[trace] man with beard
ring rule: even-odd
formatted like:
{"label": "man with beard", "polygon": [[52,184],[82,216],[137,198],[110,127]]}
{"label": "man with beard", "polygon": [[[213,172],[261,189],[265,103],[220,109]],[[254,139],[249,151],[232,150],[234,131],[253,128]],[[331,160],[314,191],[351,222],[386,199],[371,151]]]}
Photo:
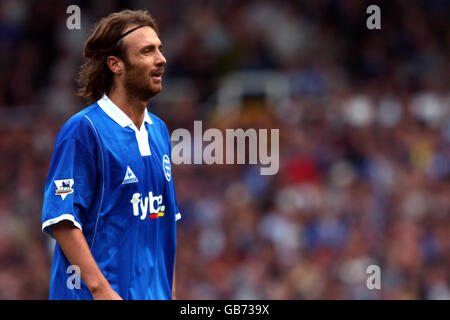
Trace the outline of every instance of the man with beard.
{"label": "man with beard", "polygon": [[148,12],[124,10],[105,17],[96,24],[84,47],[84,63],[81,67],[78,80],[79,88],[78,94],[93,104],[81,111],[66,122],[57,136],[45,188],[42,215],[42,230],[56,239],[50,283],[49,299],[172,299],[174,295],[174,275],[176,240],[176,221],[180,218],[171,171],[171,144],[167,128],[161,119],[146,110],[147,100],[162,90],[162,77],[166,61],[161,51],[162,47],[155,21]]}

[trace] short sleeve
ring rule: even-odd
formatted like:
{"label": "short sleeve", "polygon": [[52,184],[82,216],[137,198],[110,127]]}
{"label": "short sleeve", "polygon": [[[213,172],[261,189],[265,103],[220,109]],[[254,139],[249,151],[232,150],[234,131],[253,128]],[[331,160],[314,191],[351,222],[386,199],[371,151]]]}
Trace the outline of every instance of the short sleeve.
{"label": "short sleeve", "polygon": [[64,220],[71,221],[78,229],[83,230],[83,223],[86,219],[93,197],[95,191],[96,177],[96,163],[94,157],[81,142],[73,138],[69,138],[55,144],[49,171],[45,185],[43,206],[42,213],[42,231],[52,236],[50,226]]}

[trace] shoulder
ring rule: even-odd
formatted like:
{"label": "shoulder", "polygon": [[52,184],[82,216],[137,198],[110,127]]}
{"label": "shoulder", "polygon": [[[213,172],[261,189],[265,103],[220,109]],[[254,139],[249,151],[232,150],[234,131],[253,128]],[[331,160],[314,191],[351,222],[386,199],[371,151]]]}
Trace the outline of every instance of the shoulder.
{"label": "shoulder", "polygon": [[160,126],[166,128],[166,126],[163,120],[154,114],[147,110],[148,116],[149,114],[151,121],[152,119],[153,124],[157,124],[155,125]]}
{"label": "shoulder", "polygon": [[167,134],[168,134],[168,129],[166,125],[163,120],[154,114],[148,111],[147,111],[149,116],[152,121],[153,125],[154,125],[159,129]]}
{"label": "shoulder", "polygon": [[156,127],[159,131],[161,135],[169,147],[170,150],[171,148],[171,138],[167,127],[163,120],[157,116],[148,111],[147,111],[151,119],[153,124],[152,125]]}
{"label": "shoulder", "polygon": [[98,111],[99,107],[97,103],[94,103],[79,112],[66,121],[60,130],[56,139],[56,144],[72,139],[85,144],[92,142],[94,132],[94,128],[90,117]]}

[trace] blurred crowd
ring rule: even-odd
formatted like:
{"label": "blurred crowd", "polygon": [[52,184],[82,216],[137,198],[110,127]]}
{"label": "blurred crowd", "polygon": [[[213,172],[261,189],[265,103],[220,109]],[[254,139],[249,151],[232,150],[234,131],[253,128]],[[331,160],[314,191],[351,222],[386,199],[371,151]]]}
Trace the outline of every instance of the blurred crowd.
{"label": "blurred crowd", "polygon": [[[81,60],[82,48],[93,22],[111,12],[125,8],[149,10],[158,22],[167,62],[163,92],[149,102],[149,110],[163,119],[171,132],[178,128],[193,129],[194,120],[202,120],[205,128],[278,128],[280,133],[280,171],[274,176],[260,176],[259,165],[173,165],[173,173],[182,219],[177,222],[178,243],[176,271],[177,297],[181,299],[450,299],[450,2],[443,0],[390,1],[381,3],[381,30],[368,30],[366,25],[368,1],[354,0],[289,1],[235,0],[186,1],[109,1],[5,0],[0,3],[0,261],[0,299],[47,299],[53,242],[41,232],[40,226],[44,184],[56,134],[66,120],[86,105],[74,95],[74,82]],[[288,96],[278,102],[262,94],[241,95],[237,108],[226,108],[217,97],[225,79],[236,72],[257,75],[268,70],[277,74],[288,83]],[[81,30],[68,30],[66,7],[76,3],[81,9]],[[367,286],[370,265],[379,266],[381,273],[381,289],[370,290]]]}

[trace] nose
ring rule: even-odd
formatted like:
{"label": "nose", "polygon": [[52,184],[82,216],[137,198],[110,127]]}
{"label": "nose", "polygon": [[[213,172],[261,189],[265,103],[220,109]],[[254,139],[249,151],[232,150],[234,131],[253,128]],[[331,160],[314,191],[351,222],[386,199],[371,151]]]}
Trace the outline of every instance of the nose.
{"label": "nose", "polygon": [[164,56],[161,51],[158,50],[158,54],[156,59],[155,64],[159,66],[164,66],[166,64],[166,60]]}

